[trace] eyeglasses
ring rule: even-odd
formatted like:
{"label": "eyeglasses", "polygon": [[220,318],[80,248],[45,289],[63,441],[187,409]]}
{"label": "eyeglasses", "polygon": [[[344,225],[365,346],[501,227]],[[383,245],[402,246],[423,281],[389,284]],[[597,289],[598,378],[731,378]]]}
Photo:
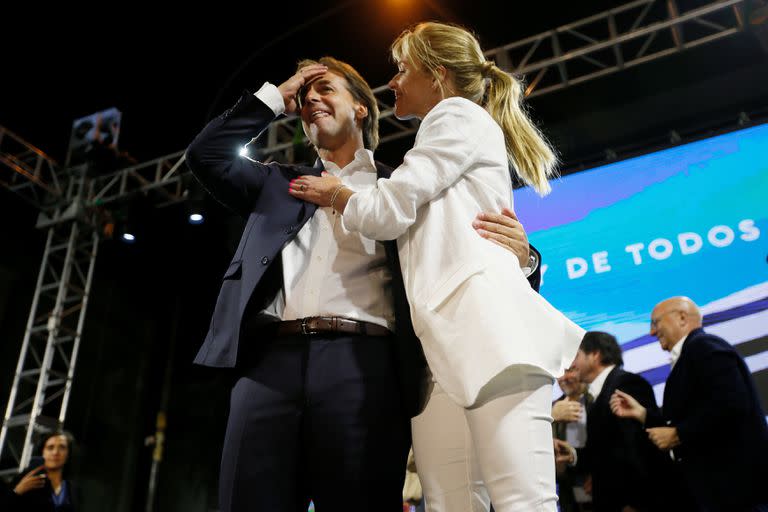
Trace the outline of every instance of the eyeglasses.
{"label": "eyeglasses", "polygon": [[657,328],[659,323],[663,317],[671,313],[678,312],[683,312],[680,310],[675,310],[677,309],[673,310],[670,310],[663,313],[657,317],[655,318],[652,317],[650,322],[651,328],[655,329]]}

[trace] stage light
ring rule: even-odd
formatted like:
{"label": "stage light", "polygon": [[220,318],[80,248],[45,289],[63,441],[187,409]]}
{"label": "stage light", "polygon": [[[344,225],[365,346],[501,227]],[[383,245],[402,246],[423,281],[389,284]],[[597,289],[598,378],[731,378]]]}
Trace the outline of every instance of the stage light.
{"label": "stage light", "polygon": [[142,204],[143,198],[139,196],[133,196],[127,200],[116,205],[113,211],[113,218],[111,219],[114,224],[114,232],[120,241],[126,244],[133,244],[139,242],[145,234],[144,227],[147,223],[146,218],[145,206]]}
{"label": "stage light", "polygon": [[135,212],[133,215],[129,214],[125,216],[119,224],[119,234],[121,241],[127,244],[134,244],[137,240],[137,236],[138,232],[137,227],[133,219],[135,216]]}
{"label": "stage light", "polygon": [[239,151],[239,155],[242,156],[247,156],[248,154],[248,150],[247,146],[243,146]]}
{"label": "stage light", "polygon": [[205,219],[205,205],[206,193],[202,186],[190,174],[185,179],[186,189],[183,194],[186,198],[185,208],[189,224],[196,225],[202,224]]}

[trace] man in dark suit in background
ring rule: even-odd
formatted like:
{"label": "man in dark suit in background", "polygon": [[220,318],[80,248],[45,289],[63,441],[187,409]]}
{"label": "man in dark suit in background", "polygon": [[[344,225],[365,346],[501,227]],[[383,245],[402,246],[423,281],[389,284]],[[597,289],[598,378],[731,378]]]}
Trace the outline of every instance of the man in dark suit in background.
{"label": "man in dark suit in background", "polygon": [[[581,449],[586,445],[586,409],[592,405],[593,397],[587,393],[587,384],[580,379],[579,373],[572,365],[557,380],[559,386],[563,393],[552,405],[553,429],[553,437],[557,440],[565,441],[570,448]],[[556,467],[557,473],[558,504],[561,512],[581,512],[580,502],[585,501],[584,484],[588,475],[583,468],[575,468],[572,464],[558,463]]]}
{"label": "man in dark suit in background", "polygon": [[[296,74],[278,87],[267,83],[255,94],[245,93],[234,107],[210,122],[191,144],[186,155],[191,170],[212,195],[248,220],[240,243],[225,275],[208,334],[194,362],[213,367],[237,367],[239,378],[232,391],[220,476],[220,506],[223,511],[267,510],[306,511],[310,498],[323,510],[395,510],[402,506],[401,494],[410,439],[410,417],[418,413],[425,362],[411,324],[395,242],[379,243],[346,231],[335,211],[296,200],[287,193],[290,181],[304,174],[334,173],[354,190],[374,186],[377,178],[388,178],[392,170],[372,159],[378,140],[378,107],[370,87],[350,65],[326,57],[318,63],[302,62]],[[265,129],[278,115],[299,109],[304,129],[320,157],[314,167],[259,162],[239,156],[236,151]],[[527,263],[529,251],[523,230],[515,220],[492,214],[474,223],[480,234],[508,247]]]}
{"label": "man in dark suit in background", "polygon": [[649,438],[661,450],[674,458],[682,476],[677,485],[689,493],[696,502],[696,510],[729,512],[768,511],[768,427],[750,371],[742,358],[729,343],[717,336],[706,333],[702,328],[702,315],[695,303],[687,297],[674,297],[658,303],[652,312],[650,334],[657,337],[662,348],[671,353],[672,369],[665,385],[663,409],[648,408],[631,392],[625,389],[617,392],[611,399],[611,406],[617,417],[633,419],[646,426]]}
{"label": "man in dark suit in background", "polygon": [[640,376],[623,370],[622,352],[615,337],[607,333],[594,331],[586,333],[573,364],[584,382],[588,383],[588,391],[595,399],[587,411],[587,439],[585,448],[578,451],[578,466],[591,474],[593,509],[598,512],[658,511],[651,479],[656,467],[653,448],[640,425],[635,422],[617,417],[610,412],[609,400],[614,391],[619,389],[634,395],[648,410],[656,410],[656,403],[652,388],[648,382]]}

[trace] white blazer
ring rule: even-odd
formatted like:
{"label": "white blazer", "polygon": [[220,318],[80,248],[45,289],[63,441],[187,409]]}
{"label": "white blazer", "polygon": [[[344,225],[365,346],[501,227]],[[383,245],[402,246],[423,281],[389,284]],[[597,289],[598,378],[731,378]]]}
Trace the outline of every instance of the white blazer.
{"label": "white blazer", "polygon": [[531,288],[512,253],[480,237],[471,225],[477,213],[512,206],[512,186],[502,130],[485,109],[462,97],[451,97],[440,102],[424,118],[417,133],[414,147],[405,155],[403,164],[393,172],[390,179],[379,179],[375,188],[356,193],[350,199],[342,216],[345,227],[377,240],[397,239],[403,276],[415,330],[421,341],[434,378],[458,405],[467,407],[475,403],[481,390],[494,376],[514,365],[532,366],[558,377],[571,363],[585,332],[557,310]]}

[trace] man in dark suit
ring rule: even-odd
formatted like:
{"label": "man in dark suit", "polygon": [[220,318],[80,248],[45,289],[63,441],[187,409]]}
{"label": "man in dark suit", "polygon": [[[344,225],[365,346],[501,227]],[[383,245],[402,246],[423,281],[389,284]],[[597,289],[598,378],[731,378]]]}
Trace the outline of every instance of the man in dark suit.
{"label": "man in dark suit", "polygon": [[594,331],[586,333],[573,364],[584,382],[588,383],[588,393],[595,399],[587,411],[587,436],[585,448],[578,451],[578,466],[591,474],[593,505],[594,512],[610,512],[658,510],[650,483],[652,474],[657,469],[654,451],[640,425],[635,422],[617,417],[610,412],[609,400],[614,391],[619,389],[634,395],[650,410],[656,410],[655,399],[651,385],[641,376],[622,370],[622,352],[615,337],[607,333]]}
{"label": "man in dark suit", "polygon": [[696,510],[732,512],[768,510],[768,427],[750,371],[741,356],[723,338],[703,332],[701,313],[695,303],[687,297],[673,297],[658,304],[652,311],[650,333],[658,338],[661,347],[671,353],[672,369],[665,385],[663,409],[648,408],[631,392],[623,390],[611,398],[611,406],[617,417],[634,419],[647,427],[648,436],[658,449],[672,456],[682,476],[678,485],[690,494],[696,503]]}
{"label": "man in dark suit", "polygon": [[[578,449],[583,448],[586,444],[586,408],[592,405],[592,396],[587,394],[587,384],[582,381],[577,370],[572,365],[557,380],[559,386],[563,393],[552,405],[553,429],[553,435],[554,439],[567,442],[567,446]],[[581,512],[581,505],[576,493],[584,501],[583,488],[587,475],[583,468],[578,468],[566,463],[557,463],[556,472],[559,508],[561,512]],[[556,446],[561,443],[556,442]]]}
{"label": "man in dark suit", "polygon": [[[191,144],[186,154],[189,167],[210,193],[248,220],[234,257],[224,275],[211,326],[195,362],[210,367],[237,367],[239,378],[232,391],[220,476],[220,506],[223,511],[266,510],[305,511],[311,498],[322,510],[394,510],[403,505],[401,493],[410,438],[409,418],[419,411],[425,361],[412,327],[394,241],[382,244],[344,230],[336,211],[295,200],[287,193],[290,181],[304,174],[319,175],[324,170],[342,178],[347,186],[359,189],[374,186],[377,178],[387,178],[392,170],[372,159],[378,139],[378,104],[369,86],[351,66],[329,57],[317,62],[302,62],[296,74],[278,87],[266,83],[256,94],[245,93],[234,107],[210,122]],[[236,150],[262,132],[279,114],[299,111],[305,131],[320,157],[314,167],[261,162],[238,156]],[[518,257],[529,257],[524,234],[515,219],[490,224],[480,219],[476,227],[487,237],[516,250]]]}

